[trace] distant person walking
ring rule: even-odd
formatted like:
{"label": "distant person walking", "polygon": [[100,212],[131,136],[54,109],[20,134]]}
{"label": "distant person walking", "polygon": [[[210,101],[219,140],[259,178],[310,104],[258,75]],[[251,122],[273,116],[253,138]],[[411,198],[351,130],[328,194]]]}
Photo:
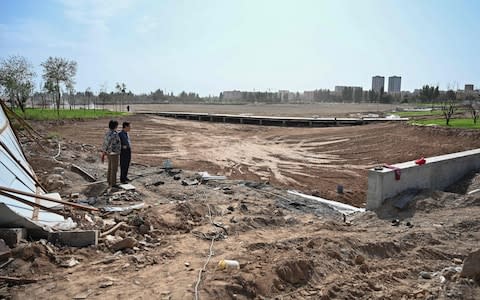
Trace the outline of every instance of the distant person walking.
{"label": "distant person walking", "polygon": [[118,122],[112,119],[109,123],[109,129],[104,138],[104,142],[102,148],[103,151],[102,156],[102,164],[104,161],[106,155],[108,158],[108,164],[107,179],[109,187],[112,187],[116,185],[116,180],[119,162],[119,158],[121,150],[121,143],[119,135],[117,131],[118,126]]}
{"label": "distant person walking", "polygon": [[119,135],[121,141],[120,164],[120,179],[121,183],[126,183],[131,180],[127,177],[131,158],[131,146],[130,139],[128,133],[131,128],[129,122],[123,122],[122,127],[123,128]]}

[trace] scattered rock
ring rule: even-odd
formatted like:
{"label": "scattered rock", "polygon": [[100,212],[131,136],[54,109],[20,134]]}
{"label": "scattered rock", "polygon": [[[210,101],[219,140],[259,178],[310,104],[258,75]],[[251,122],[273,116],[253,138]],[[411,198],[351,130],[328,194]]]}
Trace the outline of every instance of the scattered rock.
{"label": "scattered rock", "polygon": [[92,292],[91,290],[86,290],[88,291],[85,291],[75,295],[75,296],[72,298],[76,300],[87,299],[89,297]]}
{"label": "scattered rock", "polygon": [[224,187],[223,189],[223,193],[226,194],[231,195],[235,192],[230,188],[228,187]]}
{"label": "scattered rock", "polygon": [[180,174],[183,171],[179,169],[169,169],[168,171],[168,175],[172,176]]}
{"label": "scattered rock", "polygon": [[365,261],[365,257],[361,255],[357,255],[354,260],[355,264],[360,265],[364,263]]}
{"label": "scattered rock", "polygon": [[55,190],[61,188],[65,185],[65,182],[63,176],[59,174],[52,174],[48,176],[46,180],[46,186],[47,190]]}
{"label": "scattered rock", "polygon": [[460,275],[463,277],[474,278],[472,279],[480,280],[480,249],[478,250],[470,253],[464,261],[463,263],[463,267]]}
{"label": "scattered rock", "polygon": [[378,285],[371,281],[368,281],[368,285],[371,289],[375,291],[379,291],[382,290],[382,287]]}
{"label": "scattered rock", "polygon": [[393,221],[392,219],[392,226],[399,226],[400,225],[400,221],[398,219],[394,219]]}
{"label": "scattered rock", "polygon": [[65,171],[64,168],[60,167],[54,167],[53,169],[53,173],[56,174],[63,175]]}
{"label": "scattered rock", "polygon": [[432,278],[432,274],[430,272],[422,271],[423,272],[419,272],[421,273],[419,274],[421,278],[426,279],[430,279]]}
{"label": "scattered rock", "polygon": [[200,184],[199,183],[199,181],[195,179],[192,180],[186,179],[181,181],[182,185],[187,186],[191,186]]}
{"label": "scattered rock", "polygon": [[455,264],[459,265],[463,263],[463,261],[461,259],[457,258],[453,258],[452,262]]}
{"label": "scattered rock", "polygon": [[85,159],[86,162],[91,163],[95,163],[97,160],[98,159],[94,156],[87,156]]}
{"label": "scattered rock", "polygon": [[99,286],[100,288],[104,288],[109,287],[113,285],[113,282],[111,281],[104,281],[106,282],[101,282]]}
{"label": "scattered rock", "polygon": [[240,205],[240,210],[243,212],[248,212],[248,208],[247,205],[243,204]]}
{"label": "scattered rock", "polygon": [[181,178],[181,176],[177,174],[178,175],[174,175],[173,178],[175,180],[180,180]]}
{"label": "scattered rock", "polygon": [[131,237],[127,237],[122,240],[118,242],[117,242],[110,247],[114,252],[125,249],[130,249],[134,247],[137,243],[137,241],[136,239]]}
{"label": "scattered rock", "polygon": [[69,268],[75,266],[79,264],[79,261],[72,257],[72,258],[69,259],[61,262],[59,265],[62,267]]}

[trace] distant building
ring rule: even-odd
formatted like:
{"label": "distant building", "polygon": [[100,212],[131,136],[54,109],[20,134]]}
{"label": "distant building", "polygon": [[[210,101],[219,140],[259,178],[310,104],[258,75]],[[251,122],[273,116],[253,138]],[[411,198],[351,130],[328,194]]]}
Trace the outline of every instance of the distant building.
{"label": "distant building", "polygon": [[472,84],[465,84],[465,85],[464,89],[465,93],[473,93],[474,89],[474,85]]}
{"label": "distant building", "polygon": [[289,96],[290,92],[287,90],[279,90],[278,93],[279,98],[281,102],[288,102],[289,98]]}
{"label": "distant building", "polygon": [[313,101],[315,98],[315,91],[304,91],[303,95],[303,99],[306,101]]}
{"label": "distant building", "polygon": [[352,87],[353,89],[353,94],[352,96],[354,101],[358,102],[362,100],[363,100],[363,88],[361,87]]}
{"label": "distant building", "polygon": [[383,89],[384,90],[385,77],[376,75],[378,76],[376,76],[372,77],[372,90],[378,93]]}
{"label": "distant building", "polygon": [[334,94],[337,96],[342,96],[343,92],[343,90],[347,87],[345,86],[335,86],[334,90]]}
{"label": "distant building", "polygon": [[400,93],[401,91],[401,77],[399,76],[390,76],[388,82],[388,93],[392,93],[390,94],[396,93]]}
{"label": "distant building", "polygon": [[235,91],[224,91],[223,94],[223,100],[229,100],[227,101],[237,100],[241,100],[242,98],[242,93],[243,92],[234,90]]}

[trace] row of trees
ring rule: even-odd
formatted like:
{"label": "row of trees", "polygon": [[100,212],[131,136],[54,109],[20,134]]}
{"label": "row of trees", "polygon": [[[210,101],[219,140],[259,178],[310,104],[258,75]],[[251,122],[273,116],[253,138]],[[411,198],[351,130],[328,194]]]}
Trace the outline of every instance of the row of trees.
{"label": "row of trees", "polygon": [[[117,83],[114,91],[108,93],[103,85],[97,96],[89,87],[83,93],[74,90],[77,65],[75,61],[59,57],[50,57],[45,61],[41,63],[43,84],[36,91],[34,82],[36,77],[33,65],[25,58],[21,56],[12,56],[0,60],[0,94],[4,94],[9,100],[11,104],[17,106],[24,112],[28,100],[30,99],[33,106],[46,107],[53,103],[58,112],[66,99],[72,108],[77,104],[92,106],[111,104],[123,108],[126,104],[141,103],[224,103],[222,92],[219,97],[201,97],[196,93],[182,91],[180,94],[167,93],[160,89],[148,94],[134,95],[131,91],[127,91],[126,83]],[[268,103],[291,102],[333,102],[337,101],[348,102],[355,102],[392,103],[400,100],[384,92],[383,87],[379,92],[371,91],[363,91],[349,87],[345,87],[340,96],[327,89],[320,89],[309,93],[308,97],[299,93],[289,93],[285,96],[275,92],[241,92],[241,96],[238,102],[263,102]],[[418,98],[422,102],[431,103],[432,107],[441,97],[442,105],[442,110],[448,123],[458,107],[456,92],[450,89],[442,95],[438,86],[424,85],[420,91]],[[475,123],[479,115],[475,109],[475,94],[466,94],[465,99],[470,101],[470,110],[475,116]]]}
{"label": "row of trees", "polygon": [[472,118],[474,124],[476,124],[478,120],[480,111],[480,107],[478,103],[473,95],[466,95],[466,101],[462,104],[457,99],[457,92],[449,88],[442,96],[437,85],[435,88],[434,86],[424,85],[420,92],[420,99],[430,103],[433,111],[436,102],[440,102],[440,109],[445,120],[446,125],[449,125],[451,120],[457,111],[461,108],[467,110],[470,114]]}
{"label": "row of trees", "polygon": [[[34,80],[36,75],[32,64],[25,58],[21,56],[11,56],[0,61],[0,86],[1,90],[9,99],[12,105],[17,105],[24,113],[27,100],[31,97],[34,91]],[[62,95],[62,91],[67,90],[72,91],[75,83],[74,78],[77,71],[77,63],[61,57],[50,57],[44,62],[40,64],[43,69],[42,77],[44,82],[42,90],[52,95],[55,100],[57,112],[59,112]]]}

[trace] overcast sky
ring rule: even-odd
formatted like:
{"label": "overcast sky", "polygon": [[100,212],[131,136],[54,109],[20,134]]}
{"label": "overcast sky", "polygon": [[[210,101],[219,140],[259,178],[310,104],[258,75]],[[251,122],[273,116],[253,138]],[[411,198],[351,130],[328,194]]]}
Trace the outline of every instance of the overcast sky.
{"label": "overcast sky", "polygon": [[149,92],[158,88],[171,92],[194,91],[203,96],[216,95],[223,90],[273,90],[286,89],[299,91],[323,88],[333,89],[335,85],[355,85],[370,89],[372,75],[402,75],[402,89],[412,90],[424,84],[439,84],[442,89],[472,83],[480,87],[480,1],[470,0],[361,0],[342,1],[232,0],[165,1],[127,0],[50,0],[40,1],[0,0],[0,58],[15,54],[26,56],[37,67],[37,73],[41,75],[40,63],[50,56],[60,56],[79,62],[75,89],[83,91],[89,86],[97,93],[102,85],[111,91],[117,82],[123,82],[135,93]]}

